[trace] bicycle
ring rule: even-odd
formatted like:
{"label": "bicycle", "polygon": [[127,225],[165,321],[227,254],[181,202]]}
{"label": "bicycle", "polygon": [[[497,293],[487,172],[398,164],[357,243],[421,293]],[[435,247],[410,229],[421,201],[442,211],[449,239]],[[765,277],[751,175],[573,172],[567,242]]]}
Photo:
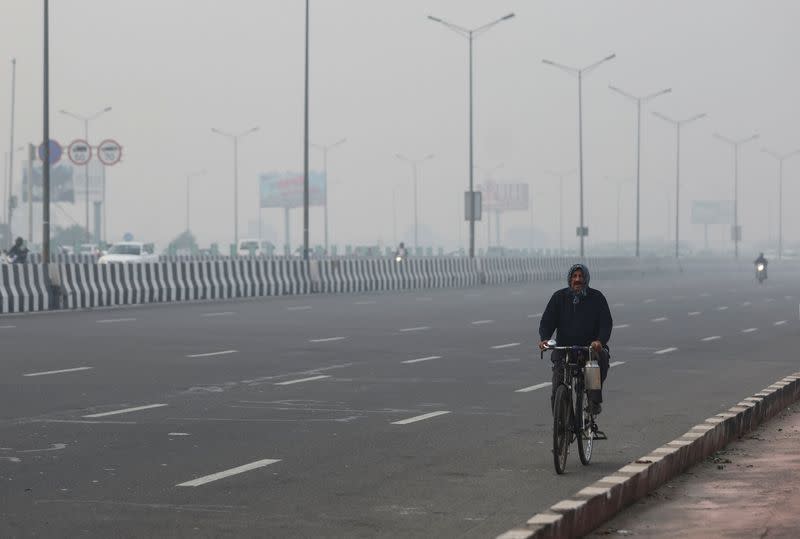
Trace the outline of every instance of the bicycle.
{"label": "bicycle", "polygon": [[[597,354],[590,346],[557,346],[556,341],[551,340],[547,342],[546,351],[562,350],[566,352],[563,359],[562,378],[554,392],[553,407],[553,451],[554,463],[557,474],[564,474],[569,448],[573,441],[577,441],[579,458],[583,465],[590,464],[593,451],[593,440],[607,440],[606,435],[597,428],[594,414],[589,404],[588,391],[585,380],[585,366],[587,362],[587,353],[589,360]],[[540,354],[543,359],[544,350]],[[576,414],[576,410],[581,412]]]}

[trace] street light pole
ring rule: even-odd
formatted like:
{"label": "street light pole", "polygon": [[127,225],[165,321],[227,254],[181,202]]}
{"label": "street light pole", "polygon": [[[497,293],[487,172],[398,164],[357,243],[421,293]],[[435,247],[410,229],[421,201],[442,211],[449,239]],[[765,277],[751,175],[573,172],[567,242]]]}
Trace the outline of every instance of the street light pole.
{"label": "street light pole", "polygon": [[191,173],[187,174],[186,181],[186,231],[190,233],[190,183],[192,178],[206,174],[206,170],[201,170]]}
{"label": "street light pole", "polygon": [[474,123],[473,119],[474,115],[473,96],[473,44],[475,39],[480,35],[499,23],[510,19],[514,17],[515,13],[509,13],[503,17],[479,27],[472,29],[464,28],[437,17],[432,16],[428,16],[428,19],[441,24],[468,39],[469,73],[469,137],[469,195],[470,209],[469,213],[470,231],[470,243],[469,256],[473,259],[475,250],[475,216],[473,200],[474,198],[474,142],[473,129]]}
{"label": "street light pole", "polygon": [[658,112],[653,112],[654,115],[676,127],[676,184],[675,207],[675,259],[679,258],[679,233],[680,185],[680,137],[681,127],[685,124],[698,120],[707,116],[705,113],[698,114],[694,116],[681,120],[676,120]]}
{"label": "street light pole", "polygon": [[616,240],[616,244],[618,251],[621,246],[621,229],[620,225],[621,203],[621,190],[623,185],[632,180],[628,178],[616,179],[606,176],[605,179],[615,184],[617,193],[617,205]]}
{"label": "street light pole", "polygon": [[577,172],[573,169],[562,172],[557,172],[549,170],[545,171],[548,174],[559,179],[559,254],[563,255],[563,182],[565,178]]}
{"label": "street light pole", "polygon": [[[10,235],[11,227],[11,214],[10,201],[13,187],[14,156],[15,112],[15,99],[16,77],[16,59],[12,58],[12,83],[11,93],[10,140],[8,158],[8,186],[6,191],[8,195],[8,199],[4,199],[5,206],[4,211],[4,216],[6,220]],[[29,178],[29,182],[32,180]]]}
{"label": "street light pole", "polygon": [[732,233],[732,238],[734,242],[734,256],[738,261],[738,244],[740,240],[740,236],[738,220],[738,178],[739,146],[745,143],[758,139],[759,135],[755,134],[743,139],[733,139],[725,137],[715,132],[714,137],[721,141],[726,143],[732,146],[734,150],[734,227]]}
{"label": "street light pole", "polygon": [[641,136],[641,112],[642,104],[667,93],[671,93],[672,89],[668,88],[645,96],[635,96],[624,91],[617,87],[609,85],[610,89],[620,94],[636,103],[637,107],[636,149],[636,221],[635,254],[636,258],[640,256],[640,158]]}
{"label": "street light pole", "polygon": [[303,190],[303,205],[304,209],[303,218],[303,259],[307,261],[309,257],[309,44],[310,22],[310,1],[306,0],[305,5],[305,52],[304,75],[304,133],[303,156],[304,177]]}
{"label": "street light pole", "polygon": [[800,153],[800,149],[784,154],[780,154],[769,149],[765,148],[761,150],[776,159],[779,165],[778,172],[778,247],[777,252],[779,261],[782,257],[782,228],[783,220],[782,216],[783,210],[782,187],[783,181],[783,165],[784,161]]}
{"label": "street light pole", "polygon": [[580,228],[579,232],[580,240],[580,256],[584,257],[584,240],[585,236],[584,215],[584,194],[583,149],[582,116],[582,82],[584,73],[588,73],[596,68],[600,65],[615,58],[616,54],[612,54],[584,68],[577,68],[554,62],[550,60],[544,59],[543,63],[553,66],[578,76],[578,115],[579,123],[578,130],[579,162],[580,200]]}
{"label": "street light pole", "polygon": [[216,128],[211,129],[212,132],[230,139],[233,143],[234,155],[234,245],[235,252],[238,252],[238,241],[239,237],[238,228],[238,140],[243,137],[259,130],[258,125],[245,131],[235,134],[224,132]]}
{"label": "street light pole", "polygon": [[[72,113],[63,109],[58,112],[71,117],[83,123],[84,131],[84,139],[88,146],[90,145],[88,132],[89,128],[89,122],[96,119],[113,108],[109,106],[90,115],[86,116]],[[90,225],[89,180],[89,163],[84,164],[85,186],[85,236],[87,244],[91,242]],[[94,239],[99,242],[99,237]]]}
{"label": "street light pole", "polygon": [[48,0],[43,0],[44,29],[43,34],[43,139],[44,143],[43,160],[43,195],[42,199],[43,209],[43,237],[42,241],[43,261],[46,266],[50,261],[50,159],[49,126],[50,105],[49,100],[49,5]]}
{"label": "street light pole", "polygon": [[396,157],[401,160],[411,164],[413,173],[413,187],[414,209],[414,246],[415,254],[419,246],[418,241],[418,166],[422,164],[423,162],[433,158],[435,154],[430,154],[420,159],[410,159],[401,154],[396,154]]}
{"label": "street light pole", "polygon": [[310,144],[315,148],[321,150],[323,153],[323,168],[325,180],[324,189],[324,237],[325,255],[329,253],[328,217],[328,186],[329,188],[327,165],[327,157],[328,151],[346,142],[346,138],[343,138],[332,144],[326,146],[324,145]]}

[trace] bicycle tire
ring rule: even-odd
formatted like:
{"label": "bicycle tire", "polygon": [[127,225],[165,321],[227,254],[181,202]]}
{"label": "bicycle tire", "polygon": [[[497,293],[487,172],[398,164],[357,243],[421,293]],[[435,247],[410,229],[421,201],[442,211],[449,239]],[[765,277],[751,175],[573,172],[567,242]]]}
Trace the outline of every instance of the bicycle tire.
{"label": "bicycle tire", "polygon": [[576,439],[578,447],[578,453],[580,460],[583,465],[590,465],[593,450],[593,444],[594,434],[592,430],[593,418],[588,408],[588,399],[586,394],[581,386],[575,390],[576,398],[574,420],[574,430],[576,434]]}
{"label": "bicycle tire", "polygon": [[569,390],[566,386],[562,384],[556,390],[554,398],[553,417],[553,454],[555,470],[557,474],[563,474],[566,469],[566,465],[569,449],[572,425],[571,416],[571,399],[569,395]]}

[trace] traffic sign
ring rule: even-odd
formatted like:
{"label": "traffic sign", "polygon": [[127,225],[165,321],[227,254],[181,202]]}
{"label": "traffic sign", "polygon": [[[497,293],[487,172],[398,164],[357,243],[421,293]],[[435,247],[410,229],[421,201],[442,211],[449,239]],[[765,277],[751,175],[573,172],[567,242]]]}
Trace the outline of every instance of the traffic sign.
{"label": "traffic sign", "polygon": [[133,240],[134,238],[133,234],[129,232],[128,232],[123,235],[123,240],[128,242]]}
{"label": "traffic sign", "polygon": [[587,227],[576,227],[576,236],[581,237],[581,236],[586,237],[589,235],[589,228]]}
{"label": "traffic sign", "polygon": [[[56,163],[60,160],[62,156],[63,150],[61,146],[56,140],[50,139],[49,144],[49,156],[51,165]],[[38,155],[41,161],[44,161],[45,153],[45,146],[43,142],[38,149]]]}
{"label": "traffic sign", "polygon": [[85,165],[90,161],[92,154],[92,148],[85,140],[77,139],[72,141],[68,147],[67,151],[69,159],[76,165]]}
{"label": "traffic sign", "polygon": [[117,142],[112,139],[107,139],[98,144],[98,159],[104,164],[108,166],[114,165],[120,161],[122,154],[122,148]]}

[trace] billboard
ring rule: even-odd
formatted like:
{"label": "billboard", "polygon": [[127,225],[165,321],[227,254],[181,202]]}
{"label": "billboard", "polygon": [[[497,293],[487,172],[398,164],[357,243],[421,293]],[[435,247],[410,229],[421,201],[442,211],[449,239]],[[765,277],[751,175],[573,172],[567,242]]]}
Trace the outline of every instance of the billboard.
{"label": "billboard", "polygon": [[[303,206],[304,180],[303,173],[287,172],[272,172],[259,175],[260,208],[295,208]],[[325,201],[326,179],[324,173],[316,172],[309,172],[309,204],[319,206],[324,205]]]}
{"label": "billboard", "polygon": [[[68,202],[73,203],[75,198],[73,179],[73,168],[70,164],[63,162],[51,165],[50,176],[50,198],[51,202]],[[41,202],[43,197],[43,189],[42,168],[41,163],[37,161],[32,168],[33,183],[32,181],[32,200],[35,202]],[[23,202],[28,203],[28,163],[24,161],[22,173],[22,188],[21,190]]]}
{"label": "billboard", "polygon": [[502,211],[529,210],[529,185],[526,183],[498,183],[490,181],[483,185],[479,185],[478,188],[482,193],[483,203],[483,208],[487,210]]}
{"label": "billboard", "polygon": [[691,214],[692,224],[701,224],[705,225],[716,224],[732,224],[734,220],[734,202],[729,200],[712,200],[698,201],[696,200],[692,202],[692,210]]}

